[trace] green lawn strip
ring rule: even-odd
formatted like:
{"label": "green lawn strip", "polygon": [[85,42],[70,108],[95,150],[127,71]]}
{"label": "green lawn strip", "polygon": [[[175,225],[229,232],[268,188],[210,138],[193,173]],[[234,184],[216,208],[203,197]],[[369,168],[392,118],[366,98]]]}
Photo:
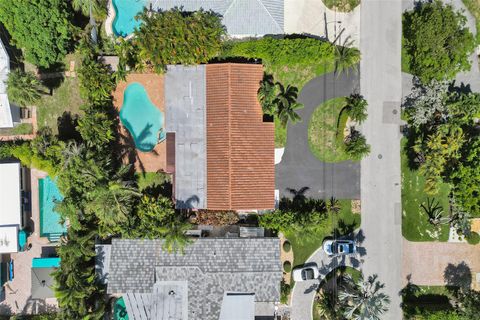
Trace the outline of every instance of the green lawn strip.
{"label": "green lawn strip", "polygon": [[25,135],[34,133],[33,132],[33,128],[32,124],[28,123],[21,123],[12,128],[4,128],[0,129],[0,136],[20,135]]}
{"label": "green lawn strip", "polygon": [[[411,170],[408,165],[408,158],[405,150],[406,146],[406,139],[402,139],[401,165],[402,175],[402,233],[405,238],[410,241],[447,241],[449,233],[449,225],[443,225],[437,229],[428,222],[428,216],[421,207],[422,203],[426,203],[428,198],[433,198],[424,192],[425,178],[419,175],[418,171]],[[451,187],[446,183],[442,183],[439,189],[439,193],[432,197],[437,200],[442,207],[445,215],[448,214],[449,207],[448,196]]]}
{"label": "green lawn strip", "polygon": [[360,0],[322,0],[326,7],[327,7],[332,10],[335,10],[341,12],[348,12],[352,11],[360,4]]}
{"label": "green lawn strip", "polygon": [[309,234],[299,233],[285,233],[286,238],[288,239],[292,246],[294,257],[294,267],[305,263],[305,262],[316,250],[320,248],[325,237],[332,236],[334,229],[338,227],[338,223],[340,220],[347,225],[354,225],[354,229],[360,227],[361,218],[359,214],[352,213],[351,208],[351,200],[340,200],[341,206],[341,210],[338,214],[338,217],[334,217],[330,216],[318,226],[318,230],[316,234],[307,233]]}
{"label": "green lawn strip", "polygon": [[346,98],[342,97],[327,101],[316,108],[310,120],[308,131],[308,143],[313,154],[320,160],[326,162],[341,162],[349,159],[348,155],[344,152],[343,145],[343,131],[345,127],[348,116],[346,112],[341,112],[346,104]]}
{"label": "green lawn strip", "polygon": [[286,142],[287,136],[287,126],[283,126],[278,118],[279,117],[274,117],[275,133],[275,146],[276,148],[280,148],[284,147]]}
{"label": "green lawn strip", "polygon": [[402,35],[402,39],[401,58],[401,71],[405,73],[410,73],[410,71],[409,64],[410,64],[409,60],[409,56],[404,45],[404,38]]}

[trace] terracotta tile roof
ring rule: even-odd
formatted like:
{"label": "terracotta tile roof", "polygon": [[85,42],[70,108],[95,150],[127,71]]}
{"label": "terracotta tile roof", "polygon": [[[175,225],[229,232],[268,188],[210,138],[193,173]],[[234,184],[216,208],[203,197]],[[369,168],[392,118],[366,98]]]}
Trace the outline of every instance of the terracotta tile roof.
{"label": "terracotta tile roof", "polygon": [[206,76],[207,132],[207,208],[214,210],[235,210],[268,209],[274,208],[274,124],[270,122],[263,122],[263,113],[257,99],[257,91],[263,75],[263,69],[261,65],[246,64],[209,64],[207,68]]}

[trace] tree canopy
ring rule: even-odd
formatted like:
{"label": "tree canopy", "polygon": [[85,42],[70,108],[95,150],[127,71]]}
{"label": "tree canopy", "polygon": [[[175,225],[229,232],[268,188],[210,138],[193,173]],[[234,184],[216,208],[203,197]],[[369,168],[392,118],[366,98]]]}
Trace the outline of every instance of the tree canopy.
{"label": "tree canopy", "polygon": [[440,0],[436,0],[432,2],[420,2],[413,11],[405,11],[403,23],[404,48],[408,65],[411,72],[422,80],[422,82],[427,83],[433,80],[453,79],[458,72],[470,70],[469,56],[473,51],[475,47],[475,38],[465,25],[467,20],[460,12],[456,12],[451,5],[444,5]]}
{"label": "tree canopy", "polygon": [[0,20],[5,26],[12,37],[12,44],[24,50],[25,59],[30,62],[40,67],[47,68],[56,63],[62,61],[71,45],[71,41],[74,28],[70,22],[71,17],[67,9],[67,2],[63,0],[0,0]]}
{"label": "tree canopy", "polygon": [[220,16],[211,11],[182,12],[180,8],[175,8],[168,11],[162,11],[152,14],[145,10],[138,18],[143,21],[139,28],[135,30],[133,42],[134,49],[138,54],[139,63],[144,67],[152,69],[158,72],[162,72],[165,66],[169,64],[185,64],[189,65],[202,63],[206,63],[220,52],[221,48],[221,39],[227,33],[221,22]]}

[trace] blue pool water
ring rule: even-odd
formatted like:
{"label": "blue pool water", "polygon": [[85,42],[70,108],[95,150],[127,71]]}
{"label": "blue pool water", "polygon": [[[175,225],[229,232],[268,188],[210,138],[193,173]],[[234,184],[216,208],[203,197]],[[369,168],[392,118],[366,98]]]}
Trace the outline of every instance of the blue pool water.
{"label": "blue pool water", "polygon": [[40,232],[42,237],[49,237],[51,240],[56,239],[61,235],[67,231],[66,226],[59,223],[60,217],[58,213],[54,209],[57,202],[64,200],[54,180],[50,179],[50,177],[47,177],[39,180],[39,193],[40,215]]}
{"label": "blue pool water", "polygon": [[123,125],[127,128],[134,139],[136,148],[144,152],[149,152],[161,141],[165,139],[165,133],[163,129],[164,123],[164,118],[163,114],[151,101],[144,87],[139,83],[134,82],[128,85],[124,92],[124,100],[120,112],[120,118]]}
{"label": "blue pool water", "polygon": [[148,0],[111,0],[115,11],[115,17],[112,26],[113,31],[116,36],[120,36],[125,37],[134,32],[134,28],[139,26],[141,22],[136,20],[135,16],[142,12],[144,8],[147,4]]}

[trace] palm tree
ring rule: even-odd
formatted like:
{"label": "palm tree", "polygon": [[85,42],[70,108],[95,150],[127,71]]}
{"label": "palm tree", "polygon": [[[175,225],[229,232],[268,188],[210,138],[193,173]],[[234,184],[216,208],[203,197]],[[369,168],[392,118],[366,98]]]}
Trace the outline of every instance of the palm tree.
{"label": "palm tree", "polygon": [[340,203],[337,199],[332,196],[327,203],[327,209],[329,212],[337,214],[340,211],[341,207]]}
{"label": "palm tree", "polygon": [[17,103],[21,106],[25,107],[34,103],[40,98],[42,93],[41,85],[39,81],[32,72],[24,72],[18,69],[9,73],[8,78],[6,82],[7,86],[7,93],[10,99]]}
{"label": "palm tree", "polygon": [[97,18],[103,19],[106,15],[107,2],[104,0],[72,0],[71,4],[72,4],[73,9],[80,12],[84,15],[86,16],[90,16],[90,13]]}
{"label": "palm tree", "polygon": [[298,95],[298,88],[288,85],[285,87],[280,83],[277,82],[277,84],[279,91],[274,101],[277,106],[277,115],[283,126],[287,125],[288,121],[295,123],[301,120],[301,117],[294,111],[303,107],[303,105],[296,102]]}
{"label": "palm tree", "polygon": [[164,241],[163,248],[170,253],[181,252],[183,255],[185,247],[193,241],[187,237],[185,233],[191,228],[190,224],[184,221],[177,216],[169,220],[164,227],[164,235],[163,237]]}
{"label": "palm tree", "polygon": [[366,156],[370,153],[370,145],[366,143],[366,138],[358,131],[351,127],[351,132],[346,141],[344,147],[346,153],[354,160],[360,160]]}
{"label": "palm tree", "polygon": [[266,114],[273,115],[275,112],[276,106],[274,102],[275,101],[277,84],[275,84],[271,75],[264,74],[264,79],[260,82],[260,86],[257,92],[257,96],[258,100],[262,107],[263,113]]}
{"label": "palm tree", "polygon": [[448,223],[450,219],[446,218],[443,218],[443,209],[440,205],[438,201],[433,198],[427,198],[427,202],[426,203],[422,203],[421,206],[424,210],[427,215],[428,215],[428,220],[433,226],[437,226],[441,224]]}
{"label": "palm tree", "polygon": [[356,48],[352,48],[353,41],[348,38],[344,41],[343,45],[339,45],[335,46],[335,74],[339,75],[344,72],[347,74],[351,68],[354,72],[358,72],[358,63],[360,60],[360,51]]}
{"label": "palm tree", "polygon": [[360,124],[366,120],[367,116],[366,107],[367,109],[367,102],[363,97],[362,95],[358,94],[352,94],[351,96],[347,98],[347,104],[346,108],[351,119],[355,121]]}
{"label": "palm tree", "polygon": [[380,316],[387,311],[390,300],[389,296],[381,292],[385,285],[377,281],[378,275],[369,276],[367,280],[365,281],[362,274],[359,280],[356,283],[351,276],[348,274],[343,277],[343,284],[340,288],[339,297],[339,302],[345,307],[344,316],[346,319],[365,320],[375,320],[380,319]]}

